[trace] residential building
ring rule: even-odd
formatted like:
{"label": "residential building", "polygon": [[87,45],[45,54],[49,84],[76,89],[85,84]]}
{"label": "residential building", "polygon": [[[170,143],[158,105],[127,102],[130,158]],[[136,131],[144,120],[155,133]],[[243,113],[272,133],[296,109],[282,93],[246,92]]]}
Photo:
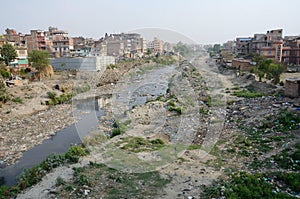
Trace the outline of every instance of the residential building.
{"label": "residential building", "polygon": [[254,34],[254,36],[252,40],[251,51],[253,53],[260,54],[260,50],[261,48],[266,46],[267,42],[267,36],[264,34]]}
{"label": "residential building", "polygon": [[46,45],[45,32],[41,30],[32,30],[31,29],[30,34],[25,35],[25,41],[27,48],[29,52],[33,50],[46,50]]}
{"label": "residential building", "polygon": [[29,66],[28,56],[27,49],[26,47],[15,47],[15,48],[17,55],[16,59],[10,63],[10,66],[12,66],[20,68],[25,68]]}
{"label": "residential building", "polygon": [[300,66],[300,36],[295,36],[291,37],[285,37],[284,42],[285,43],[284,45],[288,47],[290,47],[289,56],[289,64],[292,65]]}
{"label": "residential building", "polygon": [[235,46],[235,42],[233,41],[227,41],[227,42],[223,44],[223,48],[226,50],[233,52],[234,52]]}
{"label": "residential building", "polygon": [[158,38],[156,36],[153,41],[153,46],[154,52],[162,53],[163,51],[163,46],[164,42]]}
{"label": "residential building", "polygon": [[51,42],[52,40],[52,46],[47,50],[50,50],[50,53],[56,57],[71,56],[71,51],[74,49],[73,38],[72,38],[68,36],[68,32],[61,30],[55,27],[49,27],[49,31],[47,33],[47,37]]}
{"label": "residential building", "polygon": [[250,53],[250,50],[252,46],[251,47],[251,42],[253,38],[251,37],[240,37],[236,38],[236,40],[235,53],[239,55],[246,55]]}

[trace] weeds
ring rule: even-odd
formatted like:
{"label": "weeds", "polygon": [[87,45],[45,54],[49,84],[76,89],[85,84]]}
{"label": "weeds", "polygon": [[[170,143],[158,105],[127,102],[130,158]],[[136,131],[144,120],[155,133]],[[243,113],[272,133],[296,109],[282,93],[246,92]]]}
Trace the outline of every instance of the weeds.
{"label": "weeds", "polygon": [[253,92],[245,90],[241,90],[243,91],[235,91],[233,94],[234,96],[248,98],[253,98],[265,96],[265,94],[257,92]]}
{"label": "weeds", "polygon": [[117,120],[116,119],[113,125],[113,129],[110,137],[112,138],[116,136],[120,135],[126,132],[127,127],[131,122],[131,120],[128,120],[123,123],[121,123]]}
{"label": "weeds", "polygon": [[273,198],[288,199],[295,198],[290,194],[293,192],[299,192],[299,173],[257,173],[253,174],[244,172],[236,172],[238,173],[233,173],[227,181],[221,180],[214,182],[211,186],[205,187],[203,192],[200,198],[218,198],[224,196],[227,198],[237,199],[240,198],[251,198],[255,199],[266,198]]}
{"label": "weeds", "polygon": [[[40,164],[33,167],[29,169],[25,169],[19,177],[19,181],[17,185],[8,187],[3,185],[0,189],[0,199],[9,198],[10,198],[16,195],[21,191],[36,184],[37,183],[48,173],[53,169],[58,167],[66,163],[75,163],[75,160],[79,161],[78,160],[78,156],[83,156],[87,154],[86,150],[81,146],[72,146],[68,152],[64,155],[55,155],[53,154],[49,156],[43,161]],[[56,182],[61,183],[61,179]]]}
{"label": "weeds", "polygon": [[143,139],[145,138],[137,137],[127,137],[122,141],[117,143],[118,146],[123,145],[121,148],[122,149],[136,153],[144,151],[153,151],[158,150],[165,146],[164,142],[160,139],[148,140]]}
{"label": "weeds", "polygon": [[60,195],[63,199],[65,197],[67,198],[74,197],[78,198],[85,197],[81,189],[87,185],[92,188],[97,187],[94,191],[90,192],[89,197],[94,198],[99,198],[100,195],[103,198],[151,198],[155,197],[164,186],[170,182],[170,179],[166,178],[161,178],[158,172],[136,173],[123,172],[110,168],[103,164],[93,163],[85,167],[74,169],[74,182],[69,183],[63,186]]}
{"label": "weeds", "polygon": [[23,102],[22,98],[18,97],[16,97],[12,99],[12,101],[20,104],[23,104]]}

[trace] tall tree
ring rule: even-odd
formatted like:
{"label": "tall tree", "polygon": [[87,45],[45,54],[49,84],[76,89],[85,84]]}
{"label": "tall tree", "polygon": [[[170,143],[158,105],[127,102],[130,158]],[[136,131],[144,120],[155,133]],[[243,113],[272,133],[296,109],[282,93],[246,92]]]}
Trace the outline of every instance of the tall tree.
{"label": "tall tree", "polygon": [[17,57],[17,53],[15,49],[11,44],[7,43],[6,43],[0,48],[1,58],[4,62],[7,65]]}
{"label": "tall tree", "polygon": [[50,63],[49,62],[49,55],[48,51],[43,51],[45,50],[40,51],[38,50],[34,50],[29,53],[29,60],[31,64],[32,67],[34,67],[40,71],[47,67]]}

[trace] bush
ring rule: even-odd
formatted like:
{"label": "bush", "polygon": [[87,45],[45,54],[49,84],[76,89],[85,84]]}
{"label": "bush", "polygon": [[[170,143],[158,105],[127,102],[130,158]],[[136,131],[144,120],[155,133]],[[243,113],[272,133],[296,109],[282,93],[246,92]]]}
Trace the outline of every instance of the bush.
{"label": "bush", "polygon": [[83,147],[79,146],[71,146],[67,153],[65,154],[65,158],[66,158],[68,162],[73,163],[77,163],[80,157],[83,156],[87,155],[87,152]]}
{"label": "bush", "polygon": [[0,102],[5,103],[10,100],[10,98],[5,85],[3,82],[3,81],[0,80]]}
{"label": "bush", "polygon": [[7,71],[2,69],[0,69],[0,75],[4,78],[10,78],[11,74]]}

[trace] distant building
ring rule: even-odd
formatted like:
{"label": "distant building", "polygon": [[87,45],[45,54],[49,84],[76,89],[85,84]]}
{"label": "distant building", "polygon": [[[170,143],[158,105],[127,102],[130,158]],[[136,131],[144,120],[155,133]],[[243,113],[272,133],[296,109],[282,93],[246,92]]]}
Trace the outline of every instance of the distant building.
{"label": "distant building", "polygon": [[17,55],[16,59],[10,63],[10,66],[12,66],[20,68],[25,68],[29,66],[28,56],[27,49],[26,47],[15,47]]}
{"label": "distant building", "polygon": [[238,37],[237,39],[236,37],[235,53],[237,53],[239,55],[246,55],[250,53],[251,45],[252,47],[251,43],[252,39],[251,37]]}
{"label": "distant building", "polygon": [[292,37],[286,37],[284,40],[284,45],[290,48],[289,57],[289,64],[293,65],[300,66],[300,36],[296,36]]}
{"label": "distant building", "polygon": [[30,52],[34,50],[46,50],[46,43],[45,32],[41,30],[32,30],[31,29],[30,34],[25,35],[25,40],[28,51]]}
{"label": "distant building", "polygon": [[68,36],[68,32],[61,30],[55,27],[49,27],[49,31],[47,33],[47,38],[52,41],[52,46],[50,46],[48,50],[49,50],[51,54],[55,57],[71,56],[71,51],[74,49],[73,38],[72,38]]}
{"label": "distant building", "polygon": [[145,52],[146,50],[144,47],[144,41],[140,34],[134,33],[122,33],[118,34],[115,34],[105,35],[104,41],[106,42],[107,54],[107,55],[111,56],[124,57],[134,57],[134,54],[141,53]]}

